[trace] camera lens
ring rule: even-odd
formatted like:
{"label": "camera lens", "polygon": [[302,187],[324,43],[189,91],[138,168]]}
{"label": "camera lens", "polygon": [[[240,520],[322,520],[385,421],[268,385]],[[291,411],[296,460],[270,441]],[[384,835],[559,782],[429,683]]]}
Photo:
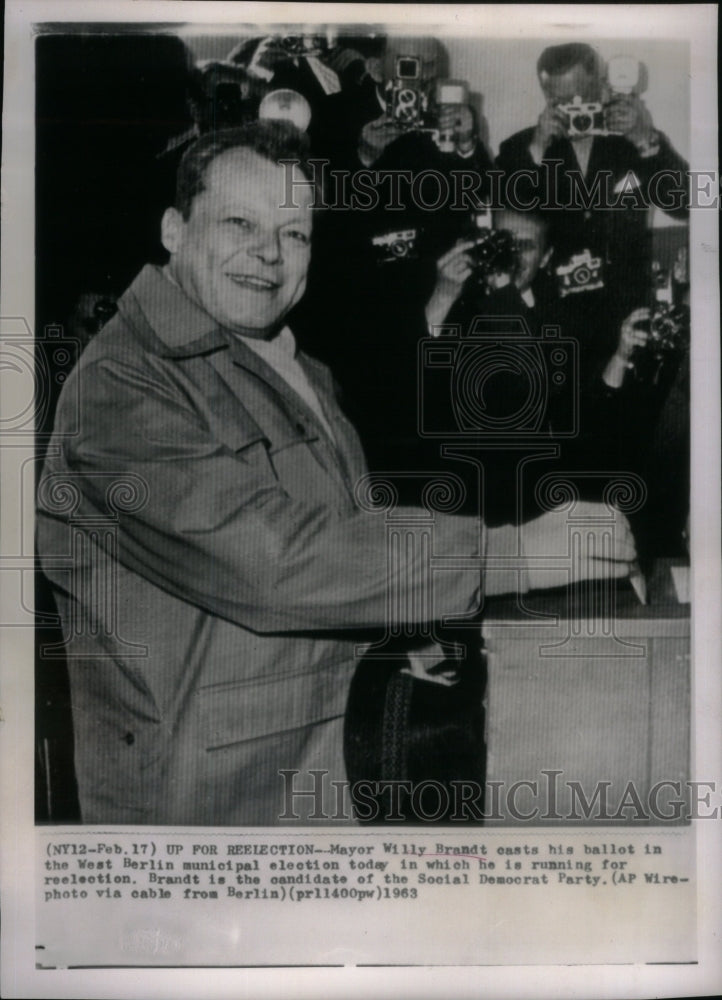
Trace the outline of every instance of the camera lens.
{"label": "camera lens", "polygon": [[585,132],[591,129],[593,122],[591,117],[586,114],[578,114],[573,117],[571,123],[573,129],[578,132]]}

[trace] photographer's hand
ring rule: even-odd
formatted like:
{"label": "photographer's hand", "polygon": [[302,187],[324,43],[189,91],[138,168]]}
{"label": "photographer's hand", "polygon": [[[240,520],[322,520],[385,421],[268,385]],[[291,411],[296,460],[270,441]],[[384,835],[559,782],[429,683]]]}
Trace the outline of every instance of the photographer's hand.
{"label": "photographer's hand", "polygon": [[[607,505],[579,500],[575,505],[571,523],[567,508],[550,511],[522,526],[522,550],[527,562],[530,589],[543,589],[572,584],[584,579],[608,579],[623,578],[629,575],[631,565],[636,558],[634,539],[627,518],[618,510],[611,516]],[[579,547],[570,549],[570,526],[578,533]],[[559,560],[563,560],[564,565],[554,565]]]}
{"label": "photographer's hand", "polygon": [[401,128],[385,115],[381,115],[380,117],[370,122],[363,127],[358,144],[358,154],[361,161],[366,167],[371,167],[381,155],[387,146],[404,134],[405,130]]}
{"label": "photographer's hand", "polygon": [[659,148],[658,136],[653,124],[652,116],[644,103],[638,96],[632,95],[615,96],[605,109],[605,122],[607,129],[611,132],[623,135],[627,139],[635,145],[642,156],[649,156],[654,154]]}
{"label": "photographer's hand", "polygon": [[637,324],[650,321],[651,310],[647,308],[639,308],[632,312],[622,323],[617,348],[602,374],[603,381],[612,388],[619,388],[623,383],[627,370],[633,367],[632,358],[636,350],[645,346],[649,338],[649,332],[638,328]]}
{"label": "photographer's hand", "polygon": [[548,105],[539,117],[529,148],[532,157],[536,163],[540,164],[550,143],[556,138],[566,137],[568,133],[566,115],[552,105]]}
{"label": "photographer's hand", "polygon": [[467,105],[457,104],[459,105],[442,105],[438,113],[437,127],[440,132],[453,132],[456,151],[463,156],[470,156],[476,146],[476,135],[472,109]]}
{"label": "photographer's hand", "polygon": [[474,245],[474,240],[461,240],[437,261],[436,268],[437,276],[433,292],[425,311],[428,326],[430,330],[443,323],[449,311],[459,296],[464,285],[473,270],[473,262],[468,252]]}

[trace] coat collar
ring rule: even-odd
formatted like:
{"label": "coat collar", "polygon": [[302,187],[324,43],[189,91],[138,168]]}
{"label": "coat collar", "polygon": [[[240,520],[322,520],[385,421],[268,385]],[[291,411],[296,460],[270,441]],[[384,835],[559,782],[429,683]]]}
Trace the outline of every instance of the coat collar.
{"label": "coat collar", "polygon": [[119,311],[142,315],[146,335],[151,339],[154,352],[164,357],[190,357],[225,345],[226,341],[222,328],[208,313],[190,299],[182,289],[168,278],[157,265],[146,265],[119,301]]}
{"label": "coat collar", "polygon": [[[160,266],[148,264],[141,271],[119,301],[119,311],[142,319],[146,340],[150,341],[154,352],[164,357],[191,357],[229,346],[234,362],[250,369],[285,388],[285,384],[254,351],[243,343],[243,339],[222,327],[204,310],[190,299],[184,291],[164,274]],[[326,367],[299,350],[298,360],[313,384],[328,392],[332,391],[333,381]]]}

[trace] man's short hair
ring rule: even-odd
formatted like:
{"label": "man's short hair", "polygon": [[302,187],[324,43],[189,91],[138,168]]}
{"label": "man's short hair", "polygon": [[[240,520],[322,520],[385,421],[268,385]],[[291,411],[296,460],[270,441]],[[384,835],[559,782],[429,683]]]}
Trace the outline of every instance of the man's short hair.
{"label": "man's short hair", "polygon": [[518,215],[519,217],[532,220],[542,234],[545,247],[549,243],[549,235],[550,221],[547,215],[535,208],[531,209],[522,209],[503,202],[494,206],[492,213],[493,224],[494,228],[504,228],[499,226],[500,217],[504,214]]}
{"label": "man's short hair", "polygon": [[273,163],[290,160],[295,163],[310,182],[314,183],[314,173],[307,160],[309,145],[308,137],[289,122],[282,120],[260,120],[239,126],[205,134],[195,141],[186,151],[179,165],[176,177],[176,189],[175,206],[185,220],[189,217],[193,200],[205,190],[205,179],[208,168],[213,161],[226,151],[237,149],[248,149]]}
{"label": "man's short hair", "polygon": [[584,43],[567,43],[546,48],[541,54],[537,62],[537,73],[540,77],[543,72],[551,76],[562,75],[576,66],[582,66],[590,75],[598,75],[601,69],[599,57],[592,47]]}

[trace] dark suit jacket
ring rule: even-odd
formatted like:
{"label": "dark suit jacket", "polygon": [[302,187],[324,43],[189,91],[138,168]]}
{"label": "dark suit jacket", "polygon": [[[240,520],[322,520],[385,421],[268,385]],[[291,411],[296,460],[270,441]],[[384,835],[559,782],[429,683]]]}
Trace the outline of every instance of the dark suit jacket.
{"label": "dark suit jacket", "polygon": [[[502,142],[496,162],[497,167],[503,171],[506,183],[518,171],[528,172],[528,176],[519,177],[516,194],[522,203],[529,204],[536,201],[548,219],[555,263],[562,263],[585,248],[602,257],[607,269],[606,287],[620,305],[618,312],[648,303],[650,281],[650,248],[647,212],[643,206],[657,206],[674,218],[687,218],[687,164],[674,150],[665,136],[661,135],[659,153],[645,158],[641,156],[634,145],[622,136],[594,136],[586,174],[583,178],[570,139],[554,138],[545,154],[541,166],[535,163],[529,150],[534,130],[529,127]],[[606,197],[618,200],[619,206],[609,210],[604,207]],[[625,182],[630,193],[623,201],[619,196]],[[600,183],[599,194],[594,194],[594,183]],[[586,196],[581,185],[582,180],[590,195]],[[666,174],[662,171],[672,171],[679,179]],[[682,187],[679,195],[674,194],[675,187]]]}

